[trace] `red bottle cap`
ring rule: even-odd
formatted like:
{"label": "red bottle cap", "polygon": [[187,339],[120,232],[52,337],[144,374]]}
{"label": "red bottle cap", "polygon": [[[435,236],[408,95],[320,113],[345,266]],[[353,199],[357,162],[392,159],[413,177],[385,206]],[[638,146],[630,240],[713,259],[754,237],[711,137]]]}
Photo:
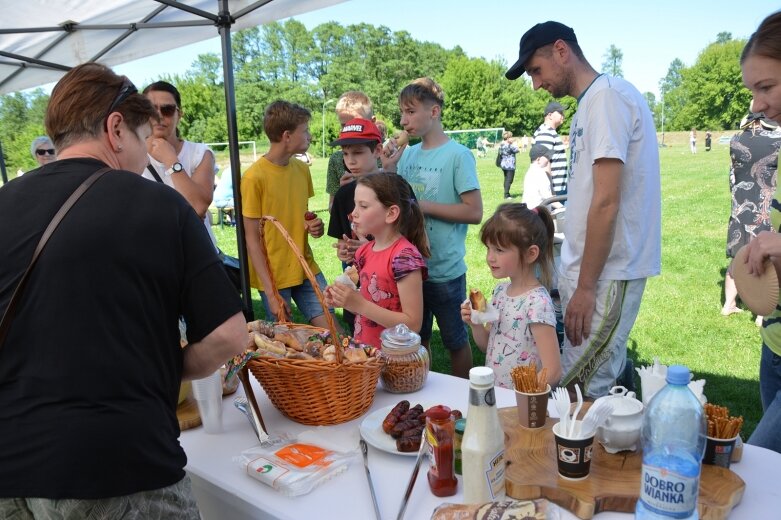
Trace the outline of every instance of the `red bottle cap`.
{"label": "red bottle cap", "polygon": [[424,414],[429,418],[435,420],[444,420],[449,418],[451,414],[451,410],[449,407],[441,405],[437,405],[428,409]]}

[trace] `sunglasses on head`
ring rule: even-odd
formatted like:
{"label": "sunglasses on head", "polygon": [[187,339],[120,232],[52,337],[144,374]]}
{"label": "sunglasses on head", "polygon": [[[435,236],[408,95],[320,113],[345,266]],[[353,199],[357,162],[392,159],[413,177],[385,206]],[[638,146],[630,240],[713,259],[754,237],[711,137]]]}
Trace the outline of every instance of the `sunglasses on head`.
{"label": "sunglasses on head", "polygon": [[51,148],[47,149],[36,149],[35,152],[37,155],[42,156],[47,155],[45,154],[52,155],[52,157],[55,153],[55,149]]}
{"label": "sunglasses on head", "polygon": [[175,114],[179,107],[175,104],[166,104],[164,105],[154,105],[154,106],[162,116],[167,117],[171,117]]}
{"label": "sunglasses on head", "polygon": [[113,112],[126,100],[133,94],[137,93],[137,90],[134,84],[125,76],[123,76],[123,82],[117,95],[110,106],[104,117],[105,119]]}

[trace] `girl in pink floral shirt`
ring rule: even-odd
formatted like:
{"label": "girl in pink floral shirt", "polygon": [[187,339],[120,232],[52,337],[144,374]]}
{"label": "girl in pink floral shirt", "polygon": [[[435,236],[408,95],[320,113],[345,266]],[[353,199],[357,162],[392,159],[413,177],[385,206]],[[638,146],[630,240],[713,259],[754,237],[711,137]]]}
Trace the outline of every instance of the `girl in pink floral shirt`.
{"label": "girl in pink floral shirt", "polygon": [[[509,278],[509,282],[502,282],[494,290],[490,305],[499,312],[499,319],[487,325],[471,323],[471,305],[467,300],[462,307],[462,319],[470,325],[475,342],[480,350],[486,353],[486,365],[495,371],[497,385],[508,388],[513,388],[510,370],[517,365],[536,365],[538,370],[547,367],[547,383],[555,387],[561,376],[560,353],[555,329],[556,319],[552,301],[545,286],[550,286],[553,269],[553,220],[545,207],[530,209],[524,203],[501,204],[481,229],[481,240],[487,248],[486,261],[495,279]],[[538,271],[542,280],[537,278]]]}

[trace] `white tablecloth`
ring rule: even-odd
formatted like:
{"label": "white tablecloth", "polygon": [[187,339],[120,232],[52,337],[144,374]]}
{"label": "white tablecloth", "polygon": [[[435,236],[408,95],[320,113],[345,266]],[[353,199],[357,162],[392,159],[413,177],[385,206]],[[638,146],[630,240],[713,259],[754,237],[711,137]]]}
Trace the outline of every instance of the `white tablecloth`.
{"label": "white tablecloth", "polygon": [[[248,421],[233,406],[233,399],[242,393],[241,387],[238,393],[223,400],[223,433],[216,435],[205,434],[202,427],[182,432],[180,441],[188,457],[187,471],[191,478],[198,505],[205,520],[278,519],[302,520],[310,518],[371,519],[375,516],[361,458],[357,454],[346,472],[325,483],[306,495],[292,498],[286,497],[246,475],[232,459],[242,451],[258,444]],[[730,467],[747,483],[741,503],[730,514],[730,520],[752,520],[778,517],[781,504],[781,487],[778,480],[781,454],[746,444],[742,461]],[[385,452],[369,447],[369,462],[382,516],[386,520],[395,519],[414,463],[414,458]],[[402,398],[412,402],[441,403],[466,412],[468,408],[468,381],[432,372],[422,390],[413,394],[392,394],[378,388],[372,410],[396,404]],[[431,494],[426,479],[427,463],[423,462],[407,508],[405,519],[429,519],[434,508],[444,501],[458,503],[462,500],[461,486],[456,496],[440,499]],[[284,417],[271,405],[261,387],[253,380],[253,385],[265,422],[271,433],[289,432],[295,434],[312,428],[291,421]],[[329,434],[355,435],[362,418],[329,428]],[[497,406],[502,407],[515,406],[514,392],[497,388]],[[598,520],[626,520],[634,517],[629,514],[605,512],[594,516]],[[565,511],[561,519],[570,520],[577,518]]]}

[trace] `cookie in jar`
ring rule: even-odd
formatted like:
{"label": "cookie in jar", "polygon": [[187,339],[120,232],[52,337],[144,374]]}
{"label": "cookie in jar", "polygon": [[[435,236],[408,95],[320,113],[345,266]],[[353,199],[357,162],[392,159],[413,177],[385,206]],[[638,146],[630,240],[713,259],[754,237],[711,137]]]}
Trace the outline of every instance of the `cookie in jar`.
{"label": "cookie in jar", "polygon": [[386,329],[380,335],[382,347],[379,354],[383,362],[380,379],[385,390],[392,393],[405,393],[414,392],[422,388],[425,383],[430,368],[430,358],[427,349],[421,344],[419,335],[411,330],[404,324],[400,324],[394,327]]}

